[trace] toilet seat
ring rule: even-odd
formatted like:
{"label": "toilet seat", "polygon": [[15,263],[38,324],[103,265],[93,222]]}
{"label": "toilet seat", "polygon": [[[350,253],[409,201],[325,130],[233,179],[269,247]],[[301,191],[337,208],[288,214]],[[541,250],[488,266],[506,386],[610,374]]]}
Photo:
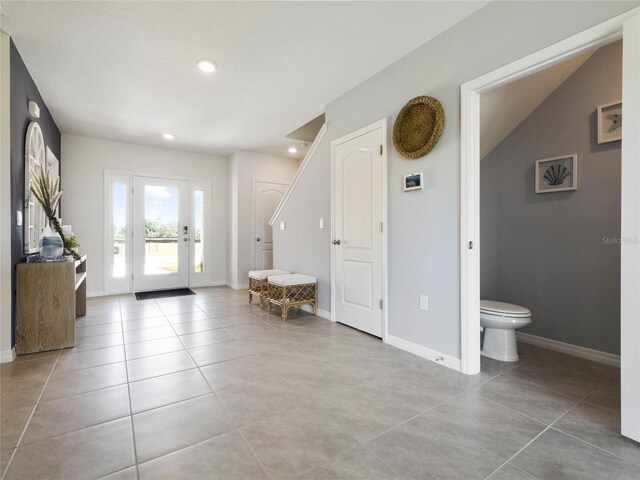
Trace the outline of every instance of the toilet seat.
{"label": "toilet seat", "polygon": [[493,316],[516,318],[526,318],[531,316],[530,310],[521,306],[502,302],[487,300],[481,300],[480,305],[480,312],[486,314]]}

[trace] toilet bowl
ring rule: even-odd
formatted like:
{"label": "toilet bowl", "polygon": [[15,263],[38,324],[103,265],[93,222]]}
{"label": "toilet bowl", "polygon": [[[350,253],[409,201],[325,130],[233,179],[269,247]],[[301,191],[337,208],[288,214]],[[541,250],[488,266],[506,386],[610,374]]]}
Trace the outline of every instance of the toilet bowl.
{"label": "toilet bowl", "polygon": [[519,359],[517,349],[515,330],[531,323],[531,314],[530,310],[524,307],[507,303],[487,300],[481,300],[480,311],[480,321],[481,325],[484,329],[484,337],[481,354],[486,357],[505,362],[513,362]]}

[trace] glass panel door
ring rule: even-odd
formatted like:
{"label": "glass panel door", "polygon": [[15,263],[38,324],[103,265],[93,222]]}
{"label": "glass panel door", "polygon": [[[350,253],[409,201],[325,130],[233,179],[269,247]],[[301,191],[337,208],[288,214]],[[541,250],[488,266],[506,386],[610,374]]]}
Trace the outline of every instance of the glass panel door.
{"label": "glass panel door", "polygon": [[133,284],[133,291],[169,289],[187,287],[189,283],[189,203],[188,198],[189,182],[136,176],[133,183],[133,224],[134,271]]}

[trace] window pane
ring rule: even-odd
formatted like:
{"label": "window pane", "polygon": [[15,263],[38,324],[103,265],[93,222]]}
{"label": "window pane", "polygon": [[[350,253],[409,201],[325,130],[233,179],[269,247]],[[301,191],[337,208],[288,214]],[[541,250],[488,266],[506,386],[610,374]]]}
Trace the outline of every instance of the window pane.
{"label": "window pane", "polygon": [[151,185],[145,185],[145,260],[144,269],[145,275],[164,275],[178,272],[178,233],[179,191],[177,187],[171,187]]}
{"label": "window pane", "polygon": [[194,272],[199,273],[204,272],[203,243],[204,239],[203,236],[204,192],[200,190],[194,190],[194,227],[195,231],[194,251]]}
{"label": "window pane", "polygon": [[126,184],[122,183],[113,183],[113,237],[113,278],[124,278],[126,275],[126,235],[127,231],[126,218]]}

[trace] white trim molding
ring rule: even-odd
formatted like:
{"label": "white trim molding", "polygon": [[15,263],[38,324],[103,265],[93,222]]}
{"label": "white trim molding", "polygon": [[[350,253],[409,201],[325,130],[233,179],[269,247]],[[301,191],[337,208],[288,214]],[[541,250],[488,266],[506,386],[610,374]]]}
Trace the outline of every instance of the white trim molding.
{"label": "white trim molding", "polygon": [[269,223],[270,227],[274,225],[296,187],[298,182],[303,175],[310,161],[322,140],[323,139],[327,129],[327,123],[324,123],[321,128],[300,165],[284,196],[275,211]]}
{"label": "white trim molding", "polygon": [[230,282],[225,282],[225,285],[235,290],[245,290],[249,288],[249,285],[247,284],[242,284]]}
{"label": "white trim molding", "polygon": [[8,363],[14,361],[16,357],[15,348],[11,348],[10,350],[7,350],[0,352],[0,363]]}
{"label": "white trim molding", "polygon": [[[331,314],[329,311],[323,310],[318,308],[317,311],[316,315],[319,317],[329,320],[331,320]],[[302,305],[297,308],[309,313],[313,313],[313,308],[309,305]]]}
{"label": "white trim molding", "polygon": [[622,161],[621,208],[622,212],[621,235],[621,369],[621,434],[640,442],[640,363],[640,295],[640,212],[640,92],[638,88],[640,81],[640,9],[635,9],[635,16],[624,22],[623,31],[623,91],[622,98],[625,118],[624,137],[622,141]]}
{"label": "white trim molding", "polygon": [[569,355],[594,361],[600,363],[620,367],[620,356],[597,350],[579,346],[551,339],[549,339],[521,332],[516,332],[516,337],[519,342],[537,346]]}
{"label": "white trim molding", "polygon": [[392,335],[387,333],[385,343],[418,356],[449,368],[459,372],[461,371],[461,364],[460,359],[434,350],[429,348]]}

